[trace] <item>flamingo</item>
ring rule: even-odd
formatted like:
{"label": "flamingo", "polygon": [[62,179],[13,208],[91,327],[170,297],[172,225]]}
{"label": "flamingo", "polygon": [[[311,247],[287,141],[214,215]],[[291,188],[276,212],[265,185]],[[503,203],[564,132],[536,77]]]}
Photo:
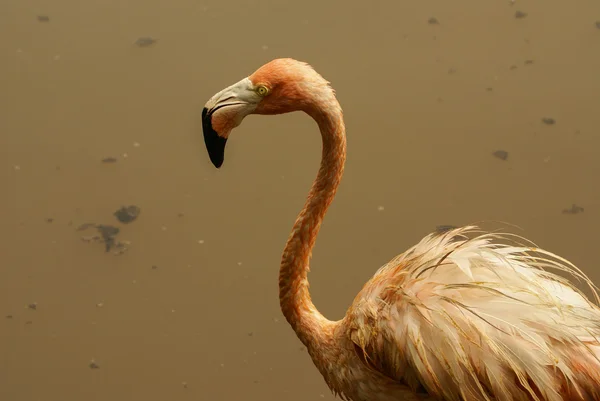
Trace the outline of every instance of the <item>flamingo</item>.
{"label": "flamingo", "polygon": [[[312,250],[323,219],[335,195],[343,173],[346,156],[345,126],[341,107],[330,84],[307,63],[288,58],[271,60],[251,75],[217,93],[206,103],[202,113],[204,140],[210,159],[217,169],[223,164],[225,146],[231,132],[250,114],[269,115],[303,111],[317,122],[322,138],[322,157],[317,176],[288,238],[280,264],[279,293],[281,311],[336,397],[352,401],[442,400],[554,401],[569,400],[600,401],[600,312],[597,289],[584,273],[566,259],[532,245],[516,235],[484,231],[475,226],[445,229],[429,234],[417,244],[378,269],[358,294],[342,320],[330,321],[319,312],[311,300],[307,278]],[[566,278],[565,273],[589,286],[594,298],[593,302]]]}

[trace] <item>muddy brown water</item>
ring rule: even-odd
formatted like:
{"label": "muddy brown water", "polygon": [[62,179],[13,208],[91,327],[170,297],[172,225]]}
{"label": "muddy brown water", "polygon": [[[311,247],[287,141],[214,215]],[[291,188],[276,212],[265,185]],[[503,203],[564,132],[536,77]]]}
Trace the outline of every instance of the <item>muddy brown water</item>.
{"label": "muddy brown water", "polygon": [[[306,0],[301,2],[251,1],[212,2],[137,0],[74,1],[4,0],[0,5],[0,172],[2,223],[0,234],[0,399],[8,401],[119,400],[307,400],[334,399],[281,315],[277,298],[277,270],[282,248],[318,166],[320,139],[314,123],[303,114],[249,118],[231,135],[223,168],[215,171],[205,152],[199,121],[201,107],[212,94],[245,76],[271,58],[287,56],[308,61],[334,85],[346,115],[349,152],[345,178],[318,240],[310,281],[315,304],[330,318],[341,318],[356,293],[378,267],[440,225],[495,220],[516,224],[524,231],[514,230],[544,247],[572,260],[600,284],[597,243],[600,220],[600,29],[600,4],[596,1],[451,1],[365,3]],[[119,227],[118,239],[130,241],[129,250],[120,256],[105,252],[103,245],[81,241],[78,225],[91,222]],[[112,214],[125,205],[138,205],[142,210],[135,222],[120,224]],[[575,204],[585,210],[579,213],[561,213]],[[507,157],[493,156],[500,149]]]}

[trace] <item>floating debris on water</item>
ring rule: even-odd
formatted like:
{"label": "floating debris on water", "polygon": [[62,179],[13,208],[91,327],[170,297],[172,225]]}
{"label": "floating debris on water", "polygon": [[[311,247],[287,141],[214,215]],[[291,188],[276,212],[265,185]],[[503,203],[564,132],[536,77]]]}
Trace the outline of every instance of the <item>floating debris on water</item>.
{"label": "floating debris on water", "polygon": [[37,310],[37,303],[35,302],[33,303],[29,303],[27,307],[32,310]]}
{"label": "floating debris on water", "polygon": [[509,155],[507,151],[503,150],[498,150],[494,152],[493,153],[492,155],[502,160],[507,160],[508,156]]}
{"label": "floating debris on water", "polygon": [[108,225],[97,225],[96,227],[98,231],[101,235],[101,237],[105,245],[106,252],[111,251],[109,250],[117,245],[115,237],[120,231],[120,229],[116,227]]}
{"label": "floating debris on water", "polygon": [[6,315],[5,318],[8,319],[13,319],[13,315]]}
{"label": "floating debris on water", "polygon": [[520,11],[516,11],[515,14],[515,18],[518,19],[522,19],[526,17],[527,17],[528,14],[524,12]]}
{"label": "floating debris on water", "polygon": [[129,241],[118,241],[115,237],[121,230],[117,227],[106,225],[99,225],[92,223],[87,223],[80,225],[77,229],[77,231],[82,231],[91,228],[95,228],[100,235],[82,236],[81,239],[86,242],[100,242],[104,243],[106,252],[108,252],[112,249],[115,248],[114,254],[118,255],[122,254],[128,250]]}
{"label": "floating debris on water", "polygon": [[450,225],[439,225],[437,226],[436,227],[436,232],[441,234],[442,233],[458,228],[456,226]]}
{"label": "floating debris on water", "polygon": [[151,37],[140,37],[133,43],[136,45],[140,47],[148,47],[153,45],[159,40]]}
{"label": "floating debris on water", "polygon": [[46,221],[48,223],[52,223],[54,220],[54,218],[47,218]]}
{"label": "floating debris on water", "polygon": [[132,222],[137,219],[141,211],[140,207],[133,205],[129,205],[131,206],[122,207],[113,214],[120,222],[124,223],[128,223]]}
{"label": "floating debris on water", "polygon": [[92,359],[90,363],[89,364],[89,368],[92,369],[99,369],[100,367],[96,362],[96,361]]}
{"label": "floating debris on water", "polygon": [[534,60],[528,59],[529,60],[525,60],[524,64],[526,65],[530,65],[534,63]]}
{"label": "floating debris on water", "polygon": [[433,17],[429,18],[427,22],[429,23],[427,24],[434,25],[439,25],[439,20],[437,18]]}
{"label": "floating debris on water", "polygon": [[576,214],[584,212],[584,208],[579,206],[573,203],[571,207],[567,209],[563,209],[562,213],[565,214]]}
{"label": "floating debris on water", "polygon": [[[105,242],[114,241],[114,237],[120,232],[120,229],[116,227],[108,225],[97,225],[96,227]],[[108,252],[108,248],[107,246],[107,250]]]}
{"label": "floating debris on water", "polygon": [[40,15],[36,17],[39,22],[49,22],[50,20],[49,16],[45,15]]}
{"label": "floating debris on water", "polygon": [[556,123],[555,119],[547,117],[543,118],[542,117],[542,122],[547,125],[554,125]]}
{"label": "floating debris on water", "polygon": [[114,163],[118,161],[115,157],[106,157],[101,160],[102,163]]}

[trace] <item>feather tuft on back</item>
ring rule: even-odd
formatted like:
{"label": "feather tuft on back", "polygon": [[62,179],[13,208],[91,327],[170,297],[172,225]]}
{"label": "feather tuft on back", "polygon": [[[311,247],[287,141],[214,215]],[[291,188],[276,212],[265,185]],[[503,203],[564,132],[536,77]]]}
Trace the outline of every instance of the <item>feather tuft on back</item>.
{"label": "feather tuft on back", "polygon": [[[421,386],[431,395],[446,400],[493,400],[504,401],[525,400],[548,401],[577,400],[600,400],[600,313],[597,289],[583,273],[567,260],[531,245],[519,243],[519,237],[503,234],[482,232],[474,225],[429,235],[419,243],[378,270],[358,295],[345,320],[350,338],[360,351],[360,356],[371,369],[416,391]],[[584,294],[558,273],[568,275],[589,287],[596,303],[591,302]]]}

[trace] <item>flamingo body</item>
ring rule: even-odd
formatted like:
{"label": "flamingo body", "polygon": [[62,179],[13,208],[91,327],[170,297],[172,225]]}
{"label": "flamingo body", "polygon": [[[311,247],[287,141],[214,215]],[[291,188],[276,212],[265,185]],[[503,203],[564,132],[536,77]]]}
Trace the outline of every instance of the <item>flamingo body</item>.
{"label": "flamingo body", "polygon": [[[343,399],[354,401],[442,400],[447,401],[600,401],[600,311],[595,287],[586,276],[567,260],[531,245],[523,244],[514,236],[486,233],[473,226],[458,228],[432,234],[379,269],[358,294],[344,318],[339,321],[329,321],[314,306],[309,293],[308,276],[311,253],[324,216],[334,197],[343,173],[346,156],[346,138],[342,110],[329,83],[307,64],[291,59],[276,59],[266,64],[248,77],[214,95],[206,104],[203,114],[203,128],[207,149],[214,165],[221,168],[226,142],[231,132],[249,114],[277,114],[301,110],[317,121],[323,142],[321,165],[306,202],[295,222],[283,253],[279,276],[280,304],[283,313],[332,391]],[[595,304],[562,276],[559,272],[586,283],[595,297]]]}

